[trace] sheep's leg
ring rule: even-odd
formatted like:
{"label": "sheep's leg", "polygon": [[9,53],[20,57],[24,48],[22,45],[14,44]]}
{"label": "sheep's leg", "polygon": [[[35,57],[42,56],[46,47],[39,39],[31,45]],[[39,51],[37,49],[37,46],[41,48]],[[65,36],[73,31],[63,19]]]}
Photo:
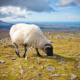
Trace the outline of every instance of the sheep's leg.
{"label": "sheep's leg", "polygon": [[37,48],[36,47],[37,55],[40,57],[42,57],[39,53]]}
{"label": "sheep's leg", "polygon": [[15,53],[16,53],[18,57],[20,57],[18,49],[18,45],[14,45],[16,46],[16,50]]}
{"label": "sheep's leg", "polygon": [[25,51],[24,52],[23,57],[24,59],[26,54],[27,48],[26,44],[24,47]]}

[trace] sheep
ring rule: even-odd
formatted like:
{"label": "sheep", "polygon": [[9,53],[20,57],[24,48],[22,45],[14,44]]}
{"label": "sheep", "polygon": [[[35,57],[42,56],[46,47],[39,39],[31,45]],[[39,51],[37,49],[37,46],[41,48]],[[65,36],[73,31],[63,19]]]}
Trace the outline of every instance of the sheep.
{"label": "sheep", "polygon": [[24,47],[24,51],[25,49],[23,56],[24,59],[26,54],[27,48],[27,46],[35,48],[38,56],[41,57],[42,57],[39,53],[38,49],[42,50],[43,51],[48,55],[46,56],[53,56],[53,48],[51,42],[48,40],[47,39],[43,34],[43,33],[40,28],[36,25],[32,24],[28,24],[21,23],[17,24],[16,24],[11,27],[10,31],[10,35],[12,42],[15,46],[16,49],[15,52],[16,53],[18,57],[20,57],[19,53],[18,48],[19,45],[23,45]]}

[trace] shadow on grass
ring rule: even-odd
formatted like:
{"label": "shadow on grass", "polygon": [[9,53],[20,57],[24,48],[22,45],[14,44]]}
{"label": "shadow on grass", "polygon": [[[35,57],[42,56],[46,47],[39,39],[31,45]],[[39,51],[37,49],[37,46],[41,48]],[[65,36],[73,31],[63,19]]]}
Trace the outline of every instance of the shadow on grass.
{"label": "shadow on grass", "polygon": [[[54,54],[52,58],[51,56],[49,57],[49,56],[43,56],[39,58],[42,58],[42,59],[51,59],[52,60],[53,59],[54,60],[54,59],[59,61],[66,61],[66,62],[78,62],[75,57],[65,57],[60,55],[62,55]],[[37,54],[34,54],[31,57],[38,57],[38,55]],[[54,57],[54,56],[56,56]],[[55,57],[57,57],[55,58]]]}

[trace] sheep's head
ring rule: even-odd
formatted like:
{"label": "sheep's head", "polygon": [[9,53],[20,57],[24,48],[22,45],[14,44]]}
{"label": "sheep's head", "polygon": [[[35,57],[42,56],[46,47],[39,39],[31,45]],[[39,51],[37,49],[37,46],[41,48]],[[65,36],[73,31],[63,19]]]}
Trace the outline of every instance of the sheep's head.
{"label": "sheep's head", "polygon": [[49,56],[53,56],[53,48],[51,44],[46,44],[44,48],[44,50],[48,57]]}

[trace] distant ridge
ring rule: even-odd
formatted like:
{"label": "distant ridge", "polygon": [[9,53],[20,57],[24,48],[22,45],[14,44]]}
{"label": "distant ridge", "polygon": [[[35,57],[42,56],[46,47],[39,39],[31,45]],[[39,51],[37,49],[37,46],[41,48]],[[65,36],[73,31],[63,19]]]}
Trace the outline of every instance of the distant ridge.
{"label": "distant ridge", "polygon": [[9,30],[13,24],[5,22],[0,20],[0,29],[8,29]]}

